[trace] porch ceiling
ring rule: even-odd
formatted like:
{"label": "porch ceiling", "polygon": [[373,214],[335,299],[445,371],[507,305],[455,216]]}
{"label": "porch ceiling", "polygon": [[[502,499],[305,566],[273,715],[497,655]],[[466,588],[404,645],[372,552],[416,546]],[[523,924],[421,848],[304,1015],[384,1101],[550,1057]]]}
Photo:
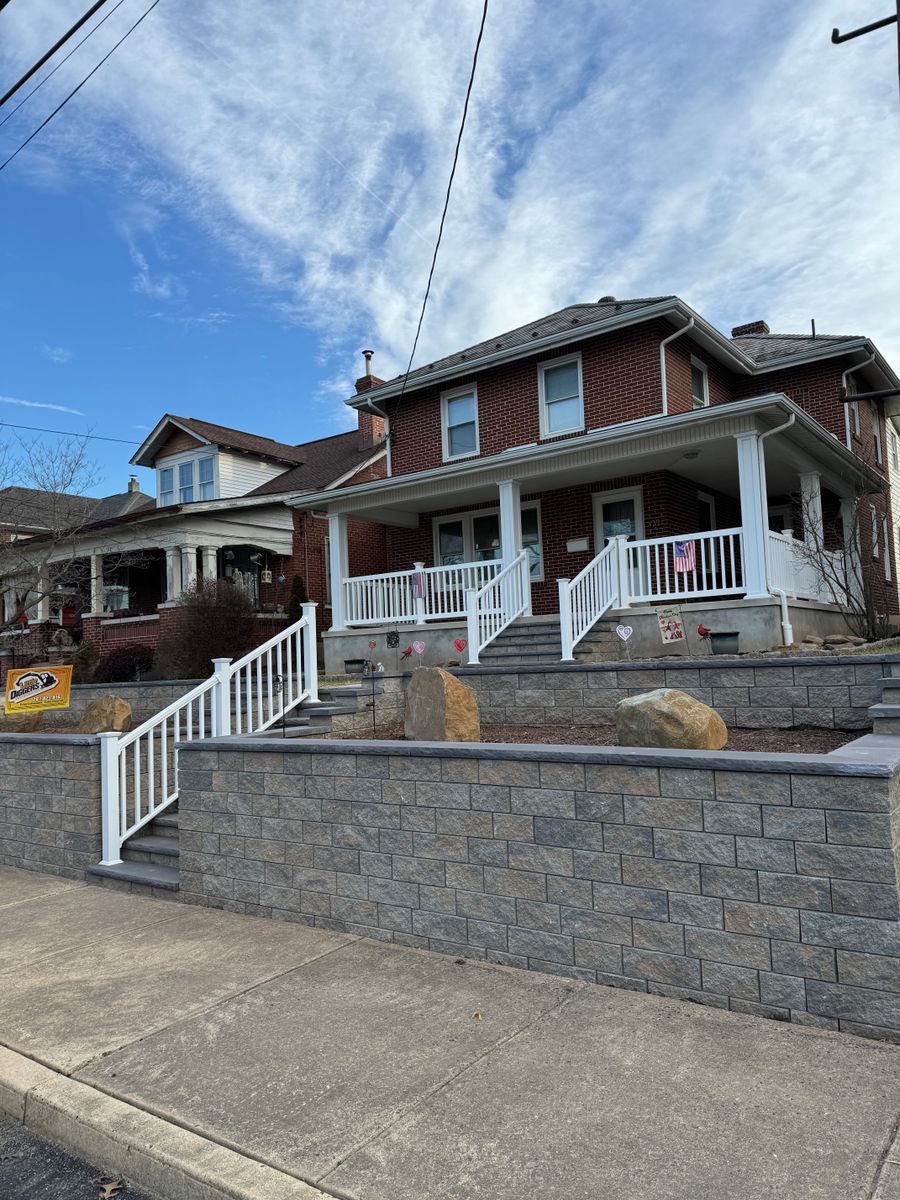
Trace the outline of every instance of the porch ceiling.
{"label": "porch ceiling", "polygon": [[839,495],[849,495],[860,478],[875,483],[875,477],[816,422],[784,396],[769,396],[687,414],[641,419],[561,442],[516,448],[486,459],[475,459],[428,471],[313,496],[298,496],[291,502],[302,508],[321,508],[362,519],[404,526],[417,524],[417,514],[496,501],[499,482],[518,479],[525,495],[659,471],[670,471],[723,494],[738,496],[736,434],[777,428],[793,415],[795,424],[764,442],[768,491],[772,495],[798,490],[798,473],[816,470],[821,474],[823,485]]}

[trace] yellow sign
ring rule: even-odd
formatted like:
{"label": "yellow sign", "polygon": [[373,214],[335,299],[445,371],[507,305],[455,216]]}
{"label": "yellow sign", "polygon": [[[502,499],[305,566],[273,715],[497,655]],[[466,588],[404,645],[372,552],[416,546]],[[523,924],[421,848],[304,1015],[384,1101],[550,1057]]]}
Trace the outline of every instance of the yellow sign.
{"label": "yellow sign", "polygon": [[59,666],[39,666],[7,671],[5,710],[6,715],[69,708],[73,667],[71,665]]}

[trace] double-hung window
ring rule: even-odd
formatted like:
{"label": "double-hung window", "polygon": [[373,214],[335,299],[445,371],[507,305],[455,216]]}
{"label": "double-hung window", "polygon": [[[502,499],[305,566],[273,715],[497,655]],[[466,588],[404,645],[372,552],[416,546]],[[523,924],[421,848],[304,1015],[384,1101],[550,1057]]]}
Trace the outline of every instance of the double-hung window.
{"label": "double-hung window", "polygon": [[879,409],[877,404],[874,400],[870,401],[871,407],[871,417],[875,458],[876,464],[883,465],[883,453]]}
{"label": "double-hung window", "polygon": [[174,504],[174,472],[172,467],[160,469],[159,476],[159,485],[158,506],[163,507]]}
{"label": "double-hung window", "polygon": [[215,498],[214,474],[214,459],[209,456],[198,460],[199,494],[199,500],[211,500]]}
{"label": "double-hung window", "polygon": [[890,450],[891,465],[895,471],[900,471],[900,443],[898,443],[898,438],[896,434],[892,429],[888,428],[888,439]]}
{"label": "double-hung window", "polygon": [[473,386],[442,393],[442,429],[443,457],[445,461],[477,455],[479,451],[478,416],[477,405],[477,389]]}
{"label": "double-hung window", "polygon": [[692,356],[691,361],[691,380],[693,409],[697,409],[709,406],[709,396],[708,373],[707,366]]}
{"label": "double-hung window", "polygon": [[554,360],[541,364],[538,369],[541,437],[546,438],[570,432],[581,432],[584,428],[584,422],[581,356],[577,354],[570,357]]}
{"label": "double-hung window", "polygon": [[879,530],[878,515],[875,507],[870,504],[871,522],[871,532],[872,554],[873,559],[877,559],[880,555],[879,540]]}
{"label": "double-hung window", "polygon": [[190,461],[179,464],[178,469],[179,493],[179,503],[189,503],[193,501],[194,497],[194,474],[193,470],[194,466],[193,461]]}

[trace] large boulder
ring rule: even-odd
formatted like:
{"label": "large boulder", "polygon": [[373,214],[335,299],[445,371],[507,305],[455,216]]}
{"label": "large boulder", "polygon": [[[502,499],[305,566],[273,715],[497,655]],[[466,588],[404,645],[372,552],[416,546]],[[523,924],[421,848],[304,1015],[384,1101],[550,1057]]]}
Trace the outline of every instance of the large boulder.
{"label": "large boulder", "polygon": [[681,690],[668,688],[661,688],[619,701],[616,710],[616,727],[618,744],[624,746],[719,750],[726,746],[728,738],[727,728],[718,713]]}
{"label": "large boulder", "polygon": [[430,741],[478,742],[481,738],[479,713],[476,698],[472,690],[453,675],[440,668],[419,667],[415,669],[407,689],[404,731],[407,740]]}
{"label": "large boulder", "polygon": [[78,726],[78,732],[92,734],[103,732],[128,732],[132,727],[132,707],[126,700],[114,695],[105,695],[93,701],[87,706]]}

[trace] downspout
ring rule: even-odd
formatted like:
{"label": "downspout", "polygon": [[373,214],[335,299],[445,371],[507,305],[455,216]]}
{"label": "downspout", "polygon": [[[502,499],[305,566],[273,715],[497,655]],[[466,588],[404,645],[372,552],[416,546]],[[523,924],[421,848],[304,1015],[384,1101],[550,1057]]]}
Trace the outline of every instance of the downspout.
{"label": "downspout", "polygon": [[[783,644],[787,646],[793,644],[793,629],[790,621],[787,596],[783,589],[774,588],[771,583],[771,571],[768,527],[765,529],[764,551],[766,582],[769,592],[780,599],[781,607],[781,621]],[[759,435],[758,442],[760,484],[762,495],[761,511],[766,514],[768,510],[764,448],[762,444],[766,438],[790,428],[795,422],[795,415],[791,414],[786,422]]]}
{"label": "downspout", "polygon": [[369,408],[374,410],[376,414],[382,418],[384,422],[386,456],[386,476],[391,478],[392,474],[391,441],[390,422],[390,416],[374,402],[368,401],[367,403]]}
{"label": "downspout", "polygon": [[668,415],[666,370],[665,357],[665,347],[671,342],[690,331],[694,327],[695,321],[692,316],[684,326],[661,341],[659,350],[660,356],[661,390],[661,415]]}
{"label": "downspout", "polygon": [[[842,373],[841,381],[842,391],[846,393],[847,383],[850,376],[872,363],[877,358],[874,352],[865,360],[856,366],[850,368]],[[844,401],[844,415],[846,446],[848,449],[852,449],[851,434],[849,412],[849,404]]]}

